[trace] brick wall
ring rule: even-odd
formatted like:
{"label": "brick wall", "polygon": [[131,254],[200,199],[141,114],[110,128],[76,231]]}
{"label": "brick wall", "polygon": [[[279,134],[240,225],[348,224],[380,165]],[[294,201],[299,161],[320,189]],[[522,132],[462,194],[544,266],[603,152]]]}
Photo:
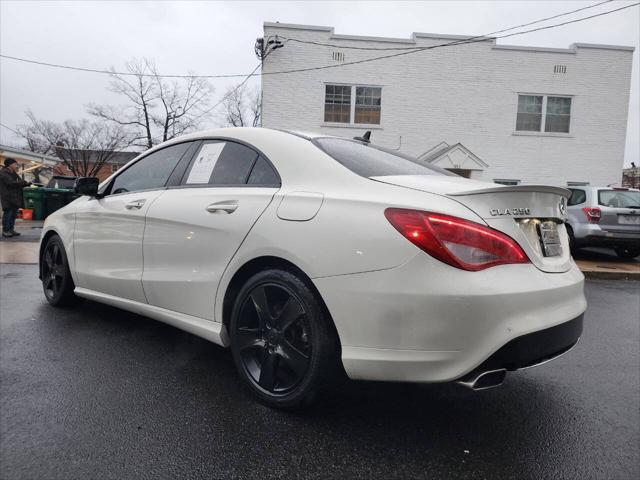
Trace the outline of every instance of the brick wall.
{"label": "brick wall", "polygon": [[[593,185],[605,185],[620,182],[624,153],[632,59],[632,49],[579,45],[570,49],[514,49],[494,46],[493,41],[445,47],[373,62],[323,70],[262,77],[264,127],[318,132],[349,137],[362,134],[365,129],[360,126],[336,127],[323,124],[324,100],[324,84],[329,83],[376,85],[382,86],[382,116],[380,128],[372,131],[373,142],[396,149],[402,136],[402,151],[417,156],[443,141],[453,145],[459,141],[490,166],[473,176],[487,180],[500,179],[518,179],[525,183],[543,183],[563,185],[570,181],[586,181]],[[570,135],[520,134],[515,132],[518,93],[573,95]],[[344,52],[344,63],[395,52],[366,51],[317,46],[289,41],[265,60],[264,72],[337,64],[332,52]],[[387,47],[427,46],[448,42],[452,39],[432,38],[416,34],[413,40],[386,41],[333,35],[329,28],[298,28],[294,26],[265,24],[265,36],[273,35],[341,45]],[[566,65],[566,74],[553,73],[556,64]]]}
{"label": "brick wall", "polygon": [[640,167],[633,168],[628,168],[623,170],[622,186],[629,188],[636,188],[640,189]]}

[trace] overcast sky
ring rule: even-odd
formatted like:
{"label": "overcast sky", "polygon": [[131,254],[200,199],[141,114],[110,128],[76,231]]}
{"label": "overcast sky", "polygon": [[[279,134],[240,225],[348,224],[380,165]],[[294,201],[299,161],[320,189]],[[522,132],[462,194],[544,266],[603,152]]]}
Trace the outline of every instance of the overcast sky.
{"label": "overcast sky", "polygon": [[[258,64],[252,48],[256,38],[262,36],[263,21],[333,26],[336,33],[407,38],[414,32],[480,35],[599,2],[538,1],[484,2],[229,2],[98,2],[10,1],[0,0],[0,50],[3,54],[48,62],[100,69],[112,66],[122,70],[125,62],[132,57],[148,57],[154,59],[160,73],[182,74],[192,71],[203,74],[248,73]],[[91,102],[117,104],[119,100],[107,91],[108,77],[104,75],[48,68],[2,59],[0,63],[0,122],[12,128],[26,121],[24,112],[30,109],[40,118],[58,121],[86,117],[85,105]],[[625,161],[625,165],[640,158],[640,124],[638,54],[640,39],[640,7],[633,7],[613,14],[575,24],[498,41],[500,43],[565,48],[576,42],[635,46]],[[14,134],[0,127],[0,144],[23,144]],[[635,2],[613,2],[576,15],[585,16]],[[213,80],[218,99],[233,80]],[[219,116],[211,119],[212,126],[221,120]]]}

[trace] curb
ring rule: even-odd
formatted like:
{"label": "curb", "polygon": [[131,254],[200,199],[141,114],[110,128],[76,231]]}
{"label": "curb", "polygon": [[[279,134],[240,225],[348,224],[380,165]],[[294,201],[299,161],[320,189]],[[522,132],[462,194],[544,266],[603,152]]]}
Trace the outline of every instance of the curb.
{"label": "curb", "polygon": [[617,280],[640,281],[640,272],[633,272],[613,271],[609,272],[603,271],[582,271],[585,277],[589,279],[598,279]]}

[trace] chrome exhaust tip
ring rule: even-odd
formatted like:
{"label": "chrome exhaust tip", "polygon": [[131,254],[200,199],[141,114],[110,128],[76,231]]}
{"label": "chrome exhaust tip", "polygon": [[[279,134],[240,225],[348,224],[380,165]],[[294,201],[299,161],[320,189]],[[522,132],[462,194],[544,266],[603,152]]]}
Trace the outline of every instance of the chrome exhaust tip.
{"label": "chrome exhaust tip", "polygon": [[507,370],[503,368],[504,369],[491,370],[479,373],[467,378],[459,380],[456,383],[476,391],[479,391],[501,386],[506,376]]}

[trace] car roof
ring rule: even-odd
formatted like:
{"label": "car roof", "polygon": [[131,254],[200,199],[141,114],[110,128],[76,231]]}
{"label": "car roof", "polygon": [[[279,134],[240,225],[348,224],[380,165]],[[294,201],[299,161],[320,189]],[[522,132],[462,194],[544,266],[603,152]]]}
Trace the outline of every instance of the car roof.
{"label": "car roof", "polygon": [[178,137],[162,143],[144,152],[131,162],[136,161],[141,157],[168,146],[188,141],[194,141],[212,139],[229,140],[247,144],[256,149],[272,162],[279,174],[283,184],[290,187],[311,188],[315,186],[326,189],[328,185],[338,184],[343,181],[352,182],[360,182],[361,178],[338,163],[310,141],[311,138],[325,137],[329,135],[295,133],[288,131],[258,127],[227,127],[196,132]]}

